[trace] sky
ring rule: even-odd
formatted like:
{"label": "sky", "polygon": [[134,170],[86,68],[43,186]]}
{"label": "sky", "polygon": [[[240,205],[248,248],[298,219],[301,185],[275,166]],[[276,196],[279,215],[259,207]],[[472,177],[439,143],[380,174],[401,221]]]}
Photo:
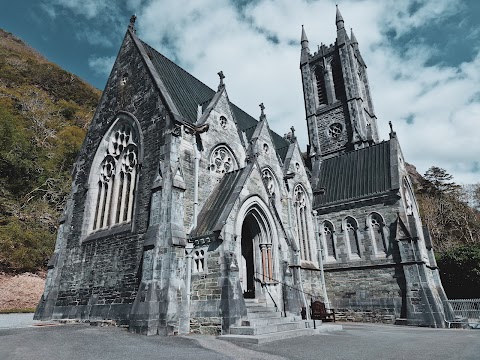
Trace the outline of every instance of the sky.
{"label": "sky", "polygon": [[347,29],[353,28],[366,66],[381,139],[388,139],[390,120],[399,138],[406,161],[416,166],[421,175],[432,165],[446,169],[458,184],[480,183],[480,0],[198,0],[17,0],[4,3],[0,15],[0,27],[18,36],[50,60],[103,90],[132,15],[136,13],[136,35],[215,90],[218,84],[217,72],[223,71],[230,100],[256,118],[260,115],[259,103],[263,102],[270,127],[282,136],[294,125],[302,151],[306,151],[307,133],[299,64],[301,25],[305,28],[313,52],[320,43],[331,44],[336,40],[335,3],[339,6]]}

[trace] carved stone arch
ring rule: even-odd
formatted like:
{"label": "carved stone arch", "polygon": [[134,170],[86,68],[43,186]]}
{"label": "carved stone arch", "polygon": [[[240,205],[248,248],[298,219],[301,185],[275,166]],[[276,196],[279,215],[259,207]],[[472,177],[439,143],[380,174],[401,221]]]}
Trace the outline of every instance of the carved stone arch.
{"label": "carved stone arch", "polygon": [[87,197],[85,203],[84,216],[82,230],[82,239],[90,233],[108,229],[113,226],[131,224],[134,217],[135,203],[135,191],[137,187],[139,165],[143,156],[143,138],[139,122],[133,115],[126,112],[119,112],[110,125],[98,146],[90,168]]}
{"label": "carved stone arch", "polygon": [[359,239],[359,226],[358,222],[355,218],[351,216],[346,216],[342,223],[342,228],[343,232],[348,255],[350,259],[359,259],[361,255]]}
{"label": "carved stone arch", "polygon": [[209,157],[209,163],[208,167],[212,173],[220,175],[239,169],[239,162],[231,148],[225,143],[220,143],[213,147],[210,152]]}
{"label": "carved stone arch", "polygon": [[257,297],[261,292],[258,284],[254,280],[255,277],[267,283],[273,282],[277,278],[277,274],[279,266],[278,255],[278,235],[277,228],[274,217],[271,213],[266,203],[257,195],[253,195],[244,200],[237,213],[235,224],[235,237],[241,240],[237,242],[237,258],[239,259],[240,275],[240,279],[245,297]]}
{"label": "carved stone arch", "polygon": [[373,253],[376,255],[386,255],[388,252],[388,245],[387,241],[388,237],[388,232],[385,221],[382,215],[377,212],[372,212],[367,216],[366,221],[366,228],[369,234],[369,237],[372,243],[373,249]]}

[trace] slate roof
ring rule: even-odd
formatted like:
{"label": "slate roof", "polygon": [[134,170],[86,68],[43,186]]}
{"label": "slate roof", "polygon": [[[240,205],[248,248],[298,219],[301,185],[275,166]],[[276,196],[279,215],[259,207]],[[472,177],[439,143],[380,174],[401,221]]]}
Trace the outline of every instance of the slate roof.
{"label": "slate roof", "polygon": [[[216,92],[186,71],[144,42],[140,40],[165,86],[180,114],[188,122],[194,122],[197,118],[197,108],[199,104],[205,106],[214,96]],[[231,103],[232,108],[237,124],[242,131],[253,128],[257,125],[258,121],[234,104]],[[272,139],[276,148],[279,149],[288,146],[289,142],[279,135],[270,130]],[[247,139],[250,140],[254,131],[246,131]],[[285,157],[280,156],[283,162]]]}
{"label": "slate roof", "polygon": [[315,189],[325,188],[325,193],[314,197],[314,208],[318,209],[324,206],[332,205],[343,202],[367,197],[378,194],[385,193],[391,190],[390,147],[390,141],[385,141],[375,145],[330,158],[322,161],[320,168],[320,175],[316,183]]}
{"label": "slate roof", "polygon": [[251,170],[252,166],[251,165],[241,169],[227,173],[226,173],[210,195],[198,216],[197,221],[197,226],[190,235],[191,238],[199,237],[210,234],[217,230],[220,230],[226,217],[228,216],[238,195],[234,194],[240,192],[246,179],[248,174]]}

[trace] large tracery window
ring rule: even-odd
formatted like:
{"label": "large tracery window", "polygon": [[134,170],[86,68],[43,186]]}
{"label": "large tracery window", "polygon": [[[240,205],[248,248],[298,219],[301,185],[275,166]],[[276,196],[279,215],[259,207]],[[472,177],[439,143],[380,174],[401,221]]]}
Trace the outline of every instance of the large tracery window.
{"label": "large tracery window", "polygon": [[92,168],[92,171],[96,171],[97,191],[95,202],[95,209],[93,221],[91,227],[93,231],[105,229],[117,224],[127,223],[131,221],[133,212],[134,198],[138,159],[138,138],[137,133],[129,122],[122,119],[118,118],[103,140],[108,144],[100,148],[96,155],[97,158],[102,158],[99,168]]}
{"label": "large tracery window", "polygon": [[209,168],[213,173],[222,174],[222,175],[236,169],[236,162],[234,157],[231,151],[224,145],[220,145],[215,148],[212,152],[210,157],[210,161]]}
{"label": "large tracery window", "polygon": [[329,221],[324,221],[322,227],[322,233],[324,245],[325,255],[325,261],[332,261],[336,260],[337,254],[335,237],[334,232],[334,228],[333,224]]}
{"label": "large tracery window", "polygon": [[301,257],[303,260],[312,261],[312,252],[309,233],[308,216],[308,202],[306,193],[304,189],[301,185],[297,185],[294,189],[294,204],[295,208],[296,220],[297,237],[299,241],[300,247]]}
{"label": "large tracery window", "polygon": [[345,238],[350,258],[360,258],[360,251],[358,237],[358,225],[355,219],[351,217],[347,217],[344,222]]}

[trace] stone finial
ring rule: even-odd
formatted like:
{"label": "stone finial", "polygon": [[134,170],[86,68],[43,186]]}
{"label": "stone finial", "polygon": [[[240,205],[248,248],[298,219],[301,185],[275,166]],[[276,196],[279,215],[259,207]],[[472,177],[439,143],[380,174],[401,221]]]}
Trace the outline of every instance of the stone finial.
{"label": "stone finial", "polygon": [[129,28],[133,31],[135,31],[135,23],[137,18],[136,14],[133,14],[130,19],[130,21]]}
{"label": "stone finial", "polygon": [[291,129],[292,139],[294,142],[296,139],[295,134],[295,130],[294,126],[291,126],[290,131]]}
{"label": "stone finial", "polygon": [[396,137],[396,133],[393,129],[393,126],[391,121],[389,121],[390,133],[389,135],[391,139]]}
{"label": "stone finial", "polygon": [[218,90],[220,90],[225,87],[224,81],[223,80],[225,77],[223,73],[223,71],[221,71],[217,73],[220,79],[220,84],[219,82]]}
{"label": "stone finial", "polygon": [[259,106],[261,110],[260,119],[260,120],[264,120],[266,117],[264,110],[265,110],[265,107],[263,103],[262,102]]}

